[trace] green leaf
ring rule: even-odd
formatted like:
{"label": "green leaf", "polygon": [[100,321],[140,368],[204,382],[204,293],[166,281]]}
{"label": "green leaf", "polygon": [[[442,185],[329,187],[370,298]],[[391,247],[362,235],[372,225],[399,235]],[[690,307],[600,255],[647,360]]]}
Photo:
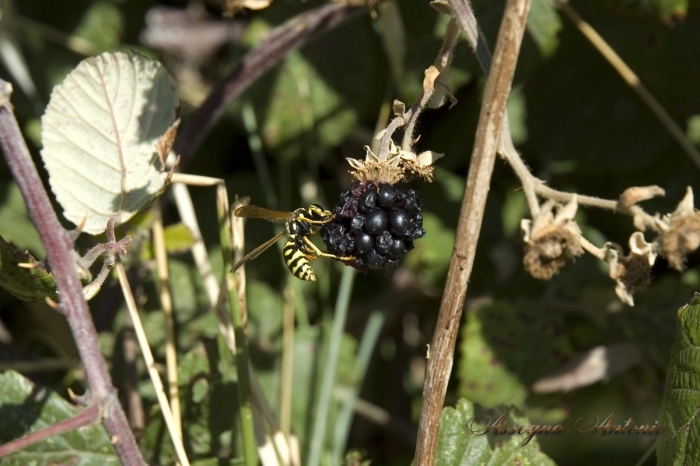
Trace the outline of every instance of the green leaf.
{"label": "green leaf", "polygon": [[558,34],[562,27],[561,19],[552,5],[552,0],[533,0],[527,22],[528,30],[538,47],[541,53],[545,57],[549,57],[555,52],[559,43]]}
{"label": "green leaf", "polygon": [[85,12],[79,25],[74,31],[75,35],[88,41],[102,50],[113,50],[119,47],[120,43],[120,36],[122,32],[124,22],[121,11],[114,3],[106,1],[95,1]]}
{"label": "green leaf", "polygon": [[[190,459],[198,459],[203,464],[209,464],[205,460],[230,457],[232,448],[231,439],[237,435],[232,432],[237,422],[237,388],[232,376],[234,372],[232,364],[233,357],[228,349],[216,340],[206,339],[197,344],[178,360],[178,376],[183,417],[183,439]],[[158,464],[174,464],[176,459],[171,442],[167,435],[162,435],[165,428],[159,407],[155,404],[149,416],[150,422],[146,425],[141,440],[141,447],[147,451],[158,451],[159,457],[151,462]]]}
{"label": "green leaf", "polygon": [[[265,145],[287,159],[296,158],[306,151],[322,153],[322,149],[338,145],[343,142],[354,126],[357,118],[356,112],[344,103],[343,99],[332,87],[328,85],[300,52],[292,52],[288,54],[264,105],[265,116],[262,126],[262,135]],[[313,130],[313,136],[305,135]]]}
{"label": "green leaf", "polygon": [[44,301],[47,297],[57,302],[58,298],[57,288],[53,275],[45,269],[38,266],[34,268],[28,268],[20,267],[19,264],[38,264],[33,256],[27,252],[22,252],[14,245],[6,242],[0,236],[0,286],[19,299],[27,301]]}
{"label": "green leaf", "polygon": [[[535,436],[526,445],[522,445],[529,434],[501,435],[495,439],[492,432],[481,435],[474,435],[469,428],[476,433],[486,432],[486,427],[474,419],[484,420],[491,419],[486,424],[494,423],[505,411],[496,414],[479,407],[464,399],[459,399],[455,408],[449,407],[444,408],[442,412],[438,444],[436,466],[517,465],[555,466],[554,462],[540,450]],[[507,411],[507,416],[504,421],[509,427],[513,425],[530,425],[526,417],[512,411]]]}
{"label": "green leaf", "polygon": [[700,436],[700,419],[697,414],[700,403],[700,349],[697,344],[700,340],[700,298],[696,293],[696,298],[678,311],[677,334],[672,348],[667,375],[664,395],[661,407],[659,423],[667,428],[657,441],[657,458],[659,466],[668,466],[695,465],[700,454],[700,445],[697,441]]}
{"label": "green leaf", "polygon": [[249,317],[249,334],[252,339],[257,340],[265,340],[270,341],[281,332],[282,327],[283,309],[283,301],[277,292],[268,285],[256,280],[248,282],[247,288]]}
{"label": "green leaf", "polygon": [[[19,438],[64,420],[73,418],[83,410],[72,405],[53,392],[36,387],[21,375],[12,370],[0,375],[0,429],[0,444]],[[119,461],[115,454],[108,435],[102,425],[92,425],[73,430],[34,444],[2,460],[3,465],[30,465],[44,466],[60,464],[91,466],[120,465]]]}
{"label": "green leaf", "polygon": [[650,3],[657,11],[662,19],[669,21],[673,18],[681,20],[687,15],[688,5],[688,0],[652,0]]}
{"label": "green leaf", "polygon": [[165,242],[168,253],[179,253],[189,251],[196,242],[189,228],[185,225],[181,223],[170,225],[164,229]]}
{"label": "green leaf", "polygon": [[559,366],[573,351],[570,341],[563,331],[564,324],[556,314],[540,312],[536,301],[523,300],[516,305],[501,301],[468,313],[460,350],[461,356],[458,363],[459,395],[489,407],[504,403],[516,406],[524,405],[530,384]]}
{"label": "green leaf", "polygon": [[504,236],[514,236],[519,229],[521,220],[527,216],[529,212],[526,199],[523,193],[515,190],[511,190],[506,193],[505,200],[501,209],[501,217],[503,225],[503,232]]}
{"label": "green leaf", "polygon": [[451,255],[454,242],[454,231],[447,228],[436,215],[426,211],[423,214],[423,226],[427,233],[425,238],[418,240],[415,244],[415,249],[408,254],[405,261],[405,265],[417,273],[422,275],[429,281],[437,285],[446,273]]}
{"label": "green leaf", "polygon": [[104,232],[109,218],[116,218],[118,223],[124,223],[150,202],[164,189],[168,177],[156,151],[156,144],[174,122],[179,101],[175,81],[160,64],[135,53],[106,53],[83,61],[66,78],[63,83],[54,88],[47,110],[42,119],[42,156],[47,169],[52,190],[64,210],[65,217],[76,225],[84,224],[82,230],[90,235]]}
{"label": "green leaf", "polygon": [[0,222],[1,228],[0,232],[7,242],[11,242],[21,249],[29,249],[38,256],[42,257],[45,256],[45,251],[38,234],[29,216],[21,193],[15,182],[5,182],[0,184],[0,218]]}

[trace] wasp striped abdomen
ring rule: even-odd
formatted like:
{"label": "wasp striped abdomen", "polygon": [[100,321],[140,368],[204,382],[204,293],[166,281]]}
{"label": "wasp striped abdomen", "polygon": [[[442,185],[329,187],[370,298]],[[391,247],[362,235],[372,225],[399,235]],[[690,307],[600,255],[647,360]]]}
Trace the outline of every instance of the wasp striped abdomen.
{"label": "wasp striped abdomen", "polygon": [[290,271],[295,277],[305,281],[316,281],[316,278],[307,257],[297,245],[293,238],[289,238],[283,246],[283,257],[286,265]]}

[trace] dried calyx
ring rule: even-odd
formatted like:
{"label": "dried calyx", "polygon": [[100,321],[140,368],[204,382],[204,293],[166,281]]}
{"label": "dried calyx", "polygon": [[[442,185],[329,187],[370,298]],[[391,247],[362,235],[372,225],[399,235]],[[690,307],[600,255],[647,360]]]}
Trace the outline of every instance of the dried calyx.
{"label": "dried calyx", "polygon": [[349,171],[353,178],[359,181],[374,183],[386,183],[393,185],[403,181],[409,181],[419,178],[429,182],[433,182],[434,170],[433,163],[444,155],[430,151],[426,151],[417,155],[412,152],[400,149],[390,139],[387,158],[381,159],[373,153],[369,146],[365,146],[366,156],[364,161],[352,158],[347,158],[348,162],[354,170]]}
{"label": "dried calyx", "polygon": [[580,242],[581,233],[574,219],[577,208],[577,200],[575,194],[571,201],[565,206],[558,206],[557,214],[553,215],[553,210],[557,205],[551,200],[545,203],[538,214],[533,220],[525,219],[521,220],[521,227],[526,245],[526,249],[523,261],[525,269],[535,278],[546,280],[552,278],[565,265],[566,259],[577,257],[583,254],[583,249]]}
{"label": "dried calyx", "polygon": [[662,256],[666,258],[671,266],[680,271],[685,270],[686,257],[700,247],[700,212],[694,208],[694,197],[692,189],[688,187],[684,198],[679,204],[674,212],[666,215],[661,219],[666,226],[664,233],[654,241],[654,246]]}
{"label": "dried calyx", "polygon": [[[551,278],[565,265],[566,259],[579,256],[586,251],[609,264],[609,275],[616,283],[616,293],[620,300],[629,305],[634,305],[632,294],[651,284],[653,266],[658,255],[666,258],[671,267],[682,272],[686,266],[687,256],[700,248],[700,212],[694,206],[693,190],[688,187],[684,198],[673,212],[662,216],[658,213],[652,216],[643,211],[637,204],[654,197],[664,195],[664,190],[656,186],[628,188],[621,196],[617,204],[617,210],[630,214],[637,229],[629,238],[629,254],[625,255],[622,246],[609,242],[599,248],[586,241],[574,219],[577,207],[577,196],[573,195],[571,201],[564,207],[550,200],[545,203],[533,220],[525,219],[521,221],[526,249],[523,262],[525,268],[533,277],[546,280]],[[649,243],[645,240],[643,231],[651,229],[659,235]]]}

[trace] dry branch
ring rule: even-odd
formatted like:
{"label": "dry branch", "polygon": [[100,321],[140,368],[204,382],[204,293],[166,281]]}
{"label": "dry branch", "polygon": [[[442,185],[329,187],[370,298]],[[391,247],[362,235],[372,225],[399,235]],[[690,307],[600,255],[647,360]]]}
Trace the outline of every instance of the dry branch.
{"label": "dry branch", "polygon": [[[456,234],[456,240],[450,263],[446,284],[433,340],[429,350],[423,401],[416,451],[415,464],[421,466],[432,466],[435,462],[441,412],[452,366],[454,349],[469,279],[472,268],[492,173],[498,147],[499,137],[531,0],[509,0],[506,6],[488,79],[476,134],[476,138]],[[463,0],[450,0],[453,9],[463,5]]]}

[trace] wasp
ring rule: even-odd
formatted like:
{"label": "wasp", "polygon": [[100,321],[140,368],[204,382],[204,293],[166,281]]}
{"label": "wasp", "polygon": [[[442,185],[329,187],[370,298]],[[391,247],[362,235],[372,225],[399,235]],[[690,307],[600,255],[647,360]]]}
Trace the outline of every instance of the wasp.
{"label": "wasp", "polygon": [[239,217],[254,218],[259,218],[278,223],[285,223],[285,230],[256,248],[236,263],[231,270],[232,273],[246,262],[255,258],[285,236],[289,237],[283,247],[282,253],[285,264],[292,274],[300,280],[309,281],[317,281],[309,262],[320,257],[327,257],[345,261],[353,261],[355,257],[341,257],[323,252],[308,238],[315,233],[314,226],[325,224],[333,220],[334,216],[330,211],[324,210],[319,204],[313,204],[306,208],[299,208],[292,212],[287,212],[268,209],[252,205],[239,207],[234,214]]}

